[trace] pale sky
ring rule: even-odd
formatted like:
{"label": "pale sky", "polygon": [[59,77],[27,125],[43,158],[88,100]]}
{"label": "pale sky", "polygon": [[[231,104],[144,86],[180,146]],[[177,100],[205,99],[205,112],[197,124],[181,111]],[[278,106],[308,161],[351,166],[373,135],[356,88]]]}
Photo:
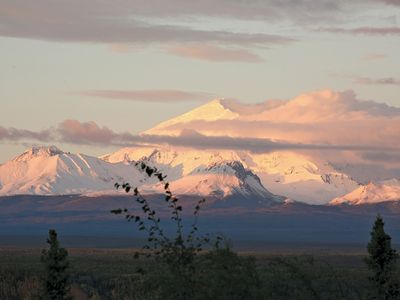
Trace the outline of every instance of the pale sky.
{"label": "pale sky", "polygon": [[[289,99],[305,92],[329,88],[336,91],[353,90],[359,99],[372,100],[400,108],[400,0],[315,1],[305,0],[234,1],[222,0],[189,1],[185,0],[119,0],[113,1],[97,0],[85,1],[58,0],[0,0],[0,163],[17,155],[31,144],[50,143],[30,134],[58,127],[66,120],[76,120],[80,122],[94,122],[115,132],[127,132],[135,134],[196,107],[214,98],[233,98],[245,103],[254,103],[272,99]],[[61,149],[99,155],[119,148],[112,146],[55,142]],[[30,133],[15,134],[15,128],[20,133],[27,129]]]}

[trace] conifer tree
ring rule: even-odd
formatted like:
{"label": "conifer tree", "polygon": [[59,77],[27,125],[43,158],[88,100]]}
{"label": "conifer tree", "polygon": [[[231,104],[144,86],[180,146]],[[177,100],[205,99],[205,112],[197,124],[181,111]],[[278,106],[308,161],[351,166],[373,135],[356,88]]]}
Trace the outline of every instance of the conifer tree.
{"label": "conifer tree", "polygon": [[42,255],[41,260],[44,265],[45,269],[44,288],[44,299],[58,300],[71,299],[69,292],[69,280],[67,270],[69,266],[68,257],[68,253],[66,249],[59,247],[59,243],[56,231],[52,229],[53,230],[49,230],[49,236],[46,242],[50,245],[48,250],[42,250]]}
{"label": "conifer tree", "polygon": [[373,274],[370,279],[375,291],[374,295],[370,295],[375,299],[382,299],[389,300],[400,299],[400,288],[398,274],[396,274],[397,261],[398,255],[391,245],[391,237],[384,231],[384,222],[380,215],[378,215],[373,226],[371,233],[371,239],[367,247],[369,255],[366,261],[369,268]]}

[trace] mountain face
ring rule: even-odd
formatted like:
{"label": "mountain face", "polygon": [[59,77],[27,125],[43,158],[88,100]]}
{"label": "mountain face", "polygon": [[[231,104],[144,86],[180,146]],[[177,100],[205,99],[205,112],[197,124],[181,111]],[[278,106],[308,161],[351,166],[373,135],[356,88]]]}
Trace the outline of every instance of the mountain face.
{"label": "mountain face", "polygon": [[213,165],[225,162],[237,162],[257,175],[262,185],[273,194],[284,196],[294,200],[311,204],[325,204],[334,198],[347,194],[357,188],[359,184],[349,176],[337,171],[329,163],[322,161],[313,161],[306,156],[292,152],[276,152],[265,154],[257,154],[244,151],[200,151],[166,147],[157,149],[151,148],[124,148],[114,153],[103,156],[102,159],[109,162],[143,161],[155,166],[168,175],[170,179],[176,180],[182,177],[192,176],[200,170],[204,170]]}
{"label": "mountain face", "polygon": [[62,151],[54,146],[48,147],[33,147],[14,159],[0,166],[0,195],[25,194],[48,195],[77,194],[98,191],[111,190],[115,181],[128,181],[134,184],[138,184],[144,181],[145,177],[136,169],[131,166],[121,163],[111,164],[100,159],[82,154],[73,154]]}
{"label": "mountain face", "polygon": [[155,185],[156,181],[150,179],[136,166],[136,162],[143,162],[160,170],[166,175],[175,193],[185,195],[210,196],[217,198],[233,197],[253,200],[257,203],[275,203],[287,198],[297,201],[313,204],[325,204],[335,198],[349,193],[358,187],[358,183],[345,174],[338,172],[329,164],[317,161],[313,162],[307,157],[292,152],[276,152],[268,154],[257,154],[241,151],[202,151],[168,148],[124,148],[114,153],[98,158],[80,154],[70,154],[52,146],[50,147],[33,147],[14,159],[0,166],[0,195],[25,194],[47,195],[88,194],[96,195],[113,193],[113,183],[118,182],[129,182],[133,185],[138,186],[147,193],[155,193],[162,192],[162,187]]}
{"label": "mountain face", "polygon": [[348,204],[350,205],[373,204],[384,202],[395,201],[400,201],[400,180],[394,179],[378,183],[370,183],[366,185],[361,186],[350,193],[338,198],[333,199],[330,203],[332,205]]}
{"label": "mountain face", "polygon": [[[86,194],[93,196],[115,193],[113,186],[115,182],[128,182],[133,186],[137,186],[145,193],[163,193],[163,187],[157,184],[157,180],[148,177],[140,167],[140,161],[158,168],[168,175],[168,180],[176,195],[185,195],[206,196],[216,200],[229,198],[242,199],[246,200],[245,204],[252,206],[257,203],[261,205],[281,202],[283,198],[274,195],[265,189],[257,176],[237,161],[215,160],[206,165],[194,165],[185,172],[181,171],[181,166],[168,165],[168,156],[161,160],[161,154],[155,151],[147,158],[132,160],[125,155],[121,156],[121,161],[110,161],[110,156],[101,159],[80,154],[73,154],[64,152],[54,146],[49,147],[33,147],[14,159],[0,166],[0,195],[30,194],[37,195],[53,195]],[[160,161],[155,159],[156,155]]]}

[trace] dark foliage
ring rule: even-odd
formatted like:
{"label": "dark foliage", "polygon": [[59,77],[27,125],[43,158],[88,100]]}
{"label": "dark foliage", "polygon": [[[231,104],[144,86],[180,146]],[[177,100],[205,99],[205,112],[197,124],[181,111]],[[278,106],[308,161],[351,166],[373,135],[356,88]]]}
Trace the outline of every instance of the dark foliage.
{"label": "dark foliage", "polygon": [[47,240],[48,246],[49,244],[49,249],[43,249],[42,254],[41,260],[44,265],[45,270],[44,275],[44,288],[43,295],[44,299],[60,300],[65,299],[71,299],[69,295],[69,278],[67,270],[69,266],[68,257],[68,253],[66,249],[60,247],[59,242],[57,238],[57,234],[55,230],[49,230],[49,236]]}
{"label": "dark foliage", "polygon": [[391,245],[391,237],[385,232],[383,219],[378,215],[372,228],[370,241],[367,246],[369,257],[365,260],[372,273],[370,280],[374,289],[371,295],[371,299],[383,299],[387,300],[396,299],[400,299],[400,280],[396,262],[398,258],[398,255]]}
{"label": "dark foliage", "polygon": [[[127,208],[121,208],[110,211],[115,214],[124,214],[125,218],[136,223],[139,230],[146,233],[148,243],[143,247],[143,251],[136,256],[144,255],[148,258],[153,258],[158,268],[147,268],[139,270],[142,275],[143,283],[156,299],[247,299],[251,298],[252,291],[259,282],[257,278],[257,271],[253,261],[238,256],[232,252],[223,238],[219,235],[212,239],[209,234],[198,235],[197,217],[205,200],[200,200],[196,205],[193,212],[194,221],[187,233],[183,225],[182,208],[178,198],[171,192],[169,183],[165,181],[166,176],[157,170],[143,163],[137,164],[148,176],[157,178],[164,188],[164,200],[171,212],[170,218],[174,223],[176,227],[175,233],[172,237],[167,235],[161,225],[161,221],[156,211],[152,209],[151,204],[139,191],[137,187],[131,187],[129,183],[115,184],[116,189],[123,188],[127,193],[132,191],[136,201],[139,205],[142,214],[130,212]],[[145,297],[149,295],[141,295]]]}

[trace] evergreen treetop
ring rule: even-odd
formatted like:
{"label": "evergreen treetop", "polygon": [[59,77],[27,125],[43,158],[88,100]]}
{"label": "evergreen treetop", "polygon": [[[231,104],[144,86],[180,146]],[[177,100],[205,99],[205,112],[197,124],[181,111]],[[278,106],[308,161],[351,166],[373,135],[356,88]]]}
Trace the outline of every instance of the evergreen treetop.
{"label": "evergreen treetop", "polygon": [[396,273],[398,255],[395,249],[392,248],[391,241],[391,237],[384,231],[384,222],[381,216],[378,215],[373,226],[371,233],[370,232],[371,238],[367,247],[369,255],[366,261],[369,268],[373,273],[370,279],[375,289],[376,294],[374,299],[400,299],[400,285]]}
{"label": "evergreen treetop", "polygon": [[45,269],[44,288],[44,293],[45,299],[59,300],[66,299],[71,299],[69,295],[69,278],[67,270],[69,266],[68,257],[68,253],[66,249],[60,248],[58,239],[57,238],[57,234],[55,230],[51,229],[49,232],[49,236],[47,242],[49,246],[49,250],[42,250],[42,255],[41,260],[44,265]]}

